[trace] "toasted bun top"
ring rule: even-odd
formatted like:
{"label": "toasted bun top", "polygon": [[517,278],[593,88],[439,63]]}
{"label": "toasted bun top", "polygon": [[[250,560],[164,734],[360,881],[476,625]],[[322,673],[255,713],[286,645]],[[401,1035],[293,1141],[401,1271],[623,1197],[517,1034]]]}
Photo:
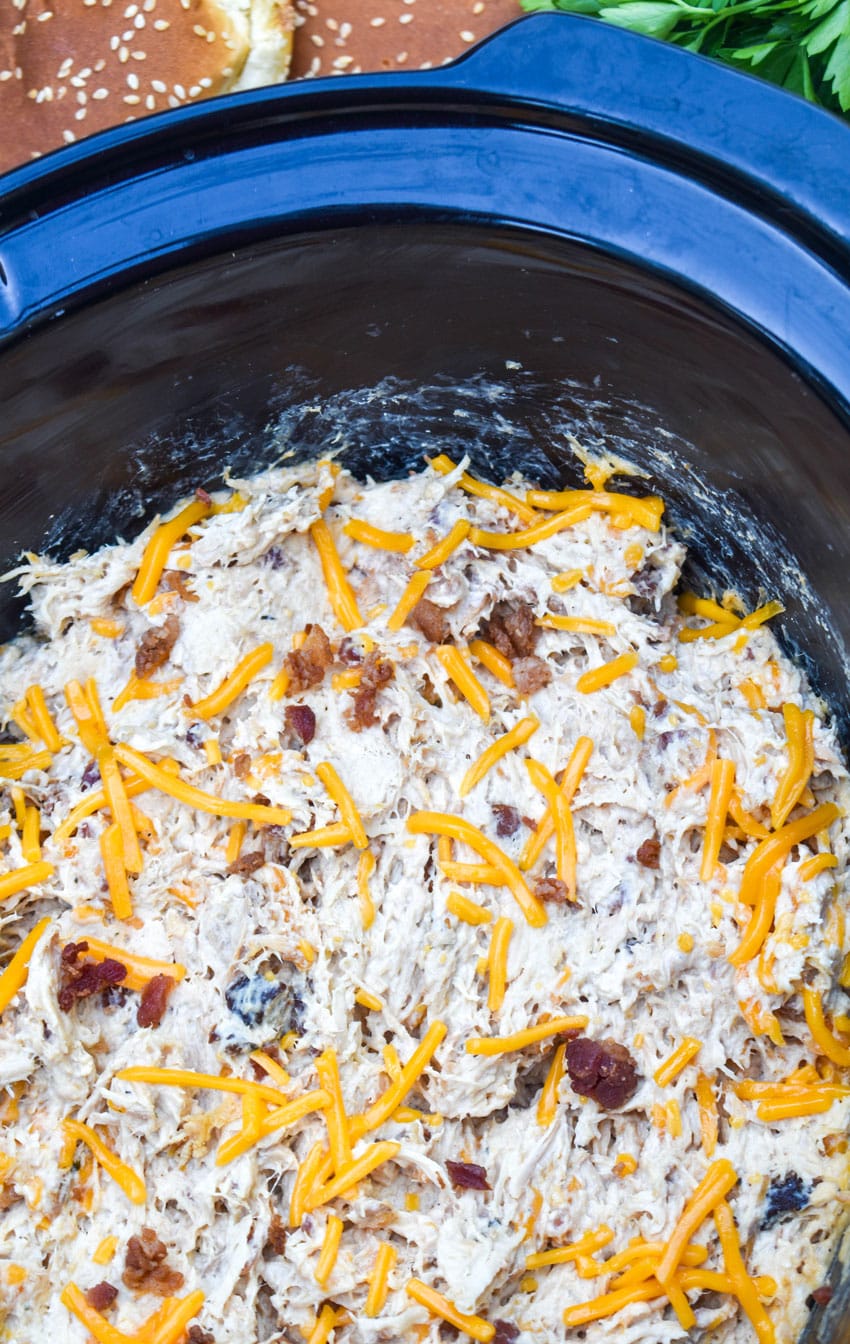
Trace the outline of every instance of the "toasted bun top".
{"label": "toasted bun top", "polygon": [[314,76],[386,70],[408,70],[438,66],[461,55],[469,47],[522,14],[517,0],[295,0],[297,29],[292,73],[296,76]]}
{"label": "toasted bun top", "polygon": [[1,0],[0,35],[0,171],[106,127],[237,87],[250,68],[255,73],[245,84],[285,77],[291,49],[291,17],[287,0],[201,0]]}

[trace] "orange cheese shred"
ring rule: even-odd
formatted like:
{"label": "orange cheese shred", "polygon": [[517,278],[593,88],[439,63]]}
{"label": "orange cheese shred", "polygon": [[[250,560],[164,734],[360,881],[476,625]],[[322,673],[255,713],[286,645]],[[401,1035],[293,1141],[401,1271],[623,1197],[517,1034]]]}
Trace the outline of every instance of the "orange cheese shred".
{"label": "orange cheese shred", "polygon": [[538,1126],[546,1128],[551,1124],[557,1111],[559,1087],[564,1074],[564,1064],[566,1048],[566,1044],[562,1043],[557,1047],[550,1065],[545,1082],[538,1101],[536,1116]]}
{"label": "orange cheese shred", "polygon": [[698,1107],[702,1148],[706,1157],[711,1158],[715,1152],[718,1136],[718,1108],[711,1081],[706,1075],[700,1072],[698,1076],[695,1090]]}
{"label": "orange cheese shred", "polygon": [[337,806],[343,821],[356,848],[362,850],[366,848],[368,841],[359,813],[350,794],[333,765],[327,761],[316,765],[316,774]]}
{"label": "orange cheese shred", "polygon": [[590,1255],[608,1245],[614,1238],[614,1233],[610,1227],[603,1224],[596,1230],[585,1234],[576,1242],[545,1251],[529,1254],[526,1258],[525,1265],[527,1269],[541,1268],[552,1264],[569,1263]]}
{"label": "orange cheese shred", "polygon": [[401,1143],[385,1140],[369,1144],[362,1153],[334,1175],[329,1181],[310,1192],[305,1201],[306,1212],[310,1212],[336,1198],[344,1197],[352,1188],[371,1174],[377,1167],[394,1158],[401,1149]]}
{"label": "orange cheese shred", "polygon": [[225,711],[245,689],[251,680],[272,661],[274,651],[271,643],[267,642],[259,646],[244,656],[233,670],[216,689],[207,696],[188,707],[186,711],[196,718],[207,720]]}
{"label": "orange cheese shred", "polygon": [[47,880],[54,872],[54,865],[48,862],[40,861],[12,871],[0,877],[0,901]]}
{"label": "orange cheese shred", "polygon": [[839,814],[836,804],[823,804],[806,816],[790,823],[759,843],[747,861],[742,878],[739,899],[744,903],[754,905],[754,910],[739,945],[728,958],[733,966],[741,966],[757,955],[771,928],[781,881],[781,868],[793,847],[830,826]]}
{"label": "orange cheese shred", "polygon": [[337,1173],[349,1166],[352,1160],[352,1155],[348,1121],[342,1096],[338,1063],[335,1050],[327,1048],[316,1058],[316,1068],[321,1086],[328,1094],[330,1101],[326,1114],[330,1149],[334,1169]]}
{"label": "orange cheese shred", "polygon": [[721,1200],[712,1211],[721,1246],[725,1268],[731,1284],[731,1289],[754,1328],[760,1344],[775,1344],[776,1336],[774,1327],[761,1302],[757,1286],[747,1271],[742,1257],[739,1239],[732,1211],[725,1200]]}
{"label": "orange cheese shred", "polygon": [[290,1198],[290,1210],[289,1221],[292,1228],[300,1227],[306,1212],[306,1199],[318,1181],[323,1183],[331,1172],[331,1157],[320,1140],[315,1143],[304,1160],[299,1165]]}
{"label": "orange cheese shred", "polygon": [[49,917],[43,917],[25,937],[0,976],[0,1014],[6,1009],[26,982],[30,960],[35,948],[51,921]]}
{"label": "orange cheese shred", "polygon": [[135,875],[141,873],[143,865],[142,856],[126,790],[111,746],[106,745],[97,753],[97,762],[113,820],[119,827],[121,839],[121,855],[126,871]]}
{"label": "orange cheese shred", "polygon": [[450,678],[464,697],[475,711],[486,723],[489,719],[490,713],[489,697],[483,686],[469,666],[460,650],[455,645],[440,645],[435,648],[435,653]]}
{"label": "orange cheese shred", "polygon": [[432,576],[432,570],[421,570],[413,575],[407,584],[396,607],[387,620],[387,628],[394,632],[400,631],[404,625],[408,617],[424,594]]}
{"label": "orange cheese shred", "polygon": [[518,1051],[549,1037],[566,1032],[582,1031],[588,1024],[589,1019],[584,1015],[573,1015],[553,1018],[508,1036],[500,1037],[474,1037],[467,1040],[466,1045],[467,1052],[474,1055],[491,1056]]}
{"label": "orange cheese shred", "polygon": [[630,672],[638,664],[638,653],[634,650],[628,650],[613,659],[583,673],[579,677],[576,683],[576,689],[580,692],[586,694],[592,693],[609,686],[616,680]]}
{"label": "orange cheese shred", "polygon": [[352,1118],[350,1127],[352,1142],[377,1128],[390,1118],[403,1102],[430,1062],[446,1034],[447,1027],[441,1020],[435,1020],[430,1025],[407,1063],[383,1094],[360,1116]]}
{"label": "orange cheese shred", "polygon": [[665,502],[657,496],[636,497],[621,492],[576,489],[560,491],[529,490],[526,494],[527,502],[536,508],[551,510],[560,510],[584,506],[595,512],[607,513],[653,532],[659,531]]}
{"label": "orange cheese shred", "polygon": [[114,822],[101,833],[99,843],[113,911],[117,919],[129,919],[132,915],[132,899],[128,885],[121,831],[118,823]]}
{"label": "orange cheese shred", "polygon": [[[485,498],[504,507],[526,522],[533,522],[537,515],[534,509],[522,500],[508,491],[487,482],[481,482],[466,472],[462,472],[457,481],[458,486],[468,493],[478,497]],[[429,460],[429,466],[443,476],[458,470],[456,464],[443,453]]]}
{"label": "orange cheese shred", "polygon": [[354,540],[381,550],[405,554],[415,545],[413,534],[388,531],[361,519],[352,518],[343,527],[343,532]]}
{"label": "orange cheese shred", "polygon": [[493,675],[509,689],[513,689],[515,685],[511,661],[491,644],[483,639],[473,639],[469,645],[470,653]]}
{"label": "orange cheese shred", "polygon": [[146,1200],[146,1189],[143,1179],[106,1146],[97,1133],[88,1125],[72,1119],[68,1118],[62,1121],[62,1126],[68,1135],[82,1142],[87,1146],[98,1163],[119,1186],[134,1204],[144,1204]]}
{"label": "orange cheese shred", "polygon": [[657,1281],[665,1285],[671,1280],[679,1264],[685,1247],[716,1206],[737,1183],[739,1178],[732,1164],[726,1159],[719,1159],[713,1163],[687,1203],[666,1246],[656,1272]]}
{"label": "orange cheese shred", "polygon": [[354,593],[342,566],[330,529],[324,519],[319,519],[310,526],[310,533],[318,552],[331,607],[337,619],[346,631],[351,632],[361,627],[363,622]]}
{"label": "orange cheese shred", "polygon": [[240,801],[222,799],[198,789],[166,771],[161,764],[157,766],[145,756],[122,743],[114,747],[116,758],[155,788],[195,809],[212,815],[250,820],[264,824],[288,825],[291,820],[291,812],[286,808]]}
{"label": "orange cheese shred", "polygon": [[439,812],[420,811],[410,815],[407,820],[407,829],[414,834],[447,835],[470,846],[485,862],[498,870],[520,906],[527,921],[533,927],[543,927],[547,922],[547,915],[544,907],[533,894],[522,874],[510,858],[492,841],[471,823],[462,818]]}
{"label": "orange cheese shred", "polygon": [[212,505],[196,499],[174,517],[157,527],[147,542],[139,569],[131,590],[132,597],[139,606],[147,604],[154,596],[172,548],[191,528],[210,513]]}
{"label": "orange cheese shred", "polygon": [[407,1295],[432,1314],[447,1322],[481,1344],[489,1344],[495,1334],[495,1327],[481,1317],[461,1312],[449,1299],[417,1278],[411,1278],[405,1286]]}
{"label": "orange cheese shred", "polygon": [[710,790],[707,821],[704,834],[700,872],[700,881],[709,882],[714,875],[717,867],[735,776],[735,764],[730,760],[719,758],[712,763],[710,778]]}
{"label": "orange cheese shred", "polygon": [[334,1214],[329,1214],[327,1220],[320,1255],[314,1274],[315,1281],[322,1287],[326,1285],[334,1268],[338,1255],[343,1227],[343,1221]]}
{"label": "orange cheese shred", "polygon": [[513,532],[504,533],[490,531],[473,526],[469,533],[469,540],[475,545],[485,549],[510,550],[528,548],[586,520],[590,515],[591,509],[584,504],[566,511],[557,513],[547,518],[541,518],[526,528]]}
{"label": "orange cheese shred", "polygon": [[497,1012],[502,1006],[505,994],[507,978],[507,963],[509,944],[514,928],[513,921],[506,917],[501,917],[496,922],[493,929],[488,957],[489,978],[488,991],[488,1009],[492,1012]]}
{"label": "orange cheese shred", "polygon": [[782,826],[808,786],[814,764],[813,726],[815,717],[812,711],[802,711],[794,703],[787,703],[782,706],[787,740],[788,765],[779,781],[771,807],[771,825],[775,831]]}
{"label": "orange cheese shred", "polygon": [[[559,787],[568,806],[572,802],[594,748],[593,740],[582,735],[576,742],[566,767]],[[537,828],[528,838],[519,859],[518,864],[521,871],[528,871],[535,865],[543,851],[545,845],[554,832],[555,825],[551,810],[549,808],[538,824]]]}
{"label": "orange cheese shred", "polygon": [[364,930],[368,930],[374,921],[375,909],[369,884],[369,880],[376,867],[376,859],[374,853],[366,849],[361,852],[358,862],[357,875],[357,884],[362,926]]}
{"label": "orange cheese shred", "polygon": [[397,1261],[397,1251],[391,1244],[384,1242],[379,1247],[372,1271],[369,1277],[369,1289],[365,1306],[365,1314],[369,1317],[376,1317],[382,1311],[387,1299],[389,1288],[388,1282],[389,1276]]}
{"label": "orange cheese shred", "polygon": [[456,891],[451,891],[446,900],[446,910],[464,922],[473,925],[480,925],[492,921],[492,912]]}
{"label": "orange cheese shred", "polygon": [[28,688],[25,694],[25,699],[29,706],[34,725],[45,746],[49,751],[54,753],[59,751],[63,744],[62,739],[49,712],[42,687],[38,685],[33,685]]}
{"label": "orange cheese shred", "polygon": [[673,1081],[687,1064],[696,1057],[702,1047],[702,1043],[699,1039],[691,1037],[685,1037],[678,1046],[658,1068],[653,1076],[657,1085],[663,1087]]}
{"label": "orange cheese shred", "polygon": [[497,762],[511,751],[527,742],[539,727],[539,720],[533,716],[528,716],[521,719],[508,731],[495,740],[468,769],[465,774],[458,791],[461,798],[467,796]]}
{"label": "orange cheese shred", "polygon": [[414,562],[417,569],[424,570],[432,570],[443,564],[451,555],[467,538],[471,529],[471,525],[468,519],[458,519],[448,533],[437,543],[423,555]]}
{"label": "orange cheese shred", "polygon": [[575,836],[572,815],[563,792],[546,767],[530,757],[525,762],[532,784],[543,793],[549,807],[549,815],[553,816],[554,826],[557,876],[566,886],[568,899],[575,902],[577,894],[576,868],[577,864]]}
{"label": "orange cheese shred", "polygon": [[820,992],[805,984],[802,989],[802,994],[806,1020],[808,1027],[818,1051],[840,1067],[850,1067],[850,1047],[842,1043],[830,1030],[825,1018]]}

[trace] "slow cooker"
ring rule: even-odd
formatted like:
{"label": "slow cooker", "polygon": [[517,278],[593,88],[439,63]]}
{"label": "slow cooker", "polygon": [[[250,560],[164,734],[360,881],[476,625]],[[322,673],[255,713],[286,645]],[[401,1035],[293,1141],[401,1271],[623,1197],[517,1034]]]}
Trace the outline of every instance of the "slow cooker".
{"label": "slow cooker", "polygon": [[[452,66],[436,71],[318,81],[227,97],[121,127],[19,169],[0,181],[0,446],[8,480],[0,499],[0,564],[9,569],[22,550],[47,550],[61,557],[135,532],[156,510],[234,470],[335,447],[354,470],[383,478],[419,465],[431,450],[470,455],[474,469],[497,481],[516,466],[545,486],[579,478],[567,435],[592,448],[605,443],[644,471],[691,547],[697,581],[716,590],[732,584],[752,606],[767,596],[782,600],[781,637],[806,667],[850,746],[850,594],[850,129],[839,120],[763,83],[662,45],[582,18],[540,14],[510,27]],[[850,1275],[831,1302],[813,1313],[806,1340],[850,1340]],[[20,627],[20,607],[7,583],[0,599],[4,638]]]}

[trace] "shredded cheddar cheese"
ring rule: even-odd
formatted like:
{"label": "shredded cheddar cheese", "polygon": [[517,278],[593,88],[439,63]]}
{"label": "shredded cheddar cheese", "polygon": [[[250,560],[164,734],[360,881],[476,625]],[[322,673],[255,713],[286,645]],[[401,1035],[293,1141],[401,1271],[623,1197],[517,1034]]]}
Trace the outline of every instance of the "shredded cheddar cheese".
{"label": "shredded cheddar cheese", "polygon": [[343,532],[353,539],[375,548],[396,553],[406,554],[416,544],[412,533],[387,531],[362,519],[352,518],[343,527]]}
{"label": "shredded cheddar cheese", "polygon": [[553,1018],[508,1036],[500,1037],[474,1037],[467,1040],[466,1045],[467,1052],[475,1055],[494,1056],[521,1050],[551,1036],[567,1032],[582,1031],[588,1024],[588,1018],[584,1015],[573,1015]]}
{"label": "shredded cheddar cheese", "polygon": [[127,875],[121,830],[116,821],[103,831],[100,837],[100,847],[113,911],[117,919],[127,920],[133,915],[132,900],[127,880]]}
{"label": "shredded cheddar cheese", "polygon": [[322,762],[316,766],[316,773],[339,810],[343,824],[345,825],[356,848],[362,850],[366,848],[368,842],[361,818],[354,802],[334,766],[328,762]]}
{"label": "shredded cheddar cheese", "polygon": [[55,753],[61,750],[63,742],[48,709],[43,689],[38,685],[32,685],[27,689],[25,696],[35,728],[48,751]]}
{"label": "shredded cheddar cheese", "polygon": [[374,921],[375,909],[369,886],[369,880],[375,869],[376,863],[374,854],[369,849],[364,849],[361,853],[358,861],[357,876],[357,886],[362,926],[364,930],[368,930]]}
{"label": "shredded cheddar cheese", "polygon": [[406,586],[397,605],[387,620],[387,627],[390,631],[397,632],[402,629],[408,617],[423,596],[432,576],[432,570],[422,570],[413,574]]}
{"label": "shredded cheddar cheese", "polygon": [[702,1042],[695,1037],[685,1037],[674,1051],[658,1068],[653,1076],[657,1085],[661,1087],[666,1086],[675,1079],[685,1066],[694,1059],[702,1047]]}
{"label": "shredded cheddar cheese", "polygon": [[319,519],[310,526],[310,533],[319,555],[321,565],[331,607],[337,619],[346,631],[351,632],[361,627],[363,622],[354,593],[343,569],[330,529],[324,519]]}
{"label": "shredded cheddar cheese", "polygon": [[326,1286],[337,1260],[343,1228],[343,1221],[334,1214],[328,1214],[320,1256],[314,1274],[315,1280],[322,1287]]}
{"label": "shredded cheddar cheese", "polygon": [[564,1073],[564,1064],[566,1048],[566,1044],[562,1043],[557,1047],[550,1065],[545,1082],[538,1101],[536,1114],[537,1124],[544,1128],[551,1124],[557,1111],[559,1089]]}
{"label": "shredded cheddar cheese", "polygon": [[187,711],[197,718],[208,720],[224,712],[245,689],[258,673],[272,661],[274,651],[272,643],[265,643],[258,646],[242,658],[235,668],[213,692],[190,706]]}
{"label": "shredded cheddar cheese", "polygon": [[511,751],[526,743],[539,727],[539,720],[534,716],[527,716],[518,721],[513,727],[494,741],[469,768],[465,774],[458,791],[460,797],[466,797],[496,763]]}
{"label": "shredded cheddar cheese", "polygon": [[734,1294],[755,1329],[759,1344],[775,1344],[775,1330],[761,1302],[757,1286],[748,1274],[743,1260],[736,1225],[730,1208],[726,1200],[720,1200],[712,1211],[720,1240],[725,1268]]}
{"label": "shredded cheddar cheese", "polygon": [[26,982],[29,964],[35,948],[51,922],[50,917],[43,917],[25,937],[0,976],[0,1014],[6,1009]]}
{"label": "shredded cheddar cheese", "polygon": [[343,1197],[381,1165],[393,1159],[401,1149],[401,1144],[395,1141],[383,1140],[368,1145],[363,1153],[356,1157],[327,1182],[311,1192],[305,1202],[306,1211],[309,1212],[337,1198]]}
{"label": "shredded cheddar cheese", "polygon": [[338,1174],[351,1164],[352,1156],[348,1121],[342,1096],[338,1064],[336,1053],[332,1048],[327,1048],[316,1058],[316,1068],[321,1086],[328,1094],[330,1101],[326,1114],[330,1151],[334,1169]]}
{"label": "shredded cheddar cheese", "polygon": [[525,1264],[527,1269],[541,1268],[554,1264],[572,1263],[581,1258],[589,1256],[608,1245],[614,1238],[614,1232],[609,1226],[603,1225],[594,1231],[584,1234],[578,1241],[546,1251],[529,1254],[526,1258]]}
{"label": "shredded cheddar cheese", "polygon": [[100,1137],[90,1126],[67,1117],[62,1123],[68,1135],[82,1142],[87,1146],[98,1163],[119,1186],[134,1204],[144,1204],[146,1200],[146,1189],[143,1179],[106,1146]]}
{"label": "shredded cheddar cheese", "polygon": [[444,834],[467,844],[479,854],[482,859],[500,872],[504,882],[511,890],[531,927],[541,927],[547,923],[546,910],[533,894],[518,868],[499,847],[471,823],[462,818],[435,812],[420,811],[412,814],[407,818],[407,829],[414,834]]}
{"label": "shredded cheddar cheese", "polygon": [[153,598],[166,565],[172,548],[194,525],[209,515],[211,507],[208,503],[198,500],[189,504],[171,519],[159,525],[148,540],[137,575],[130,592],[137,605],[144,606]]}
{"label": "shredded cheddar cheese", "polygon": [[700,1072],[698,1075],[695,1089],[698,1106],[702,1148],[706,1157],[711,1158],[715,1152],[718,1136],[718,1108],[711,1081],[706,1075]]}
{"label": "shredded cheddar cheese", "polygon": [[116,758],[124,765],[130,768],[151,786],[197,810],[221,817],[240,818],[266,824],[288,825],[291,820],[289,809],[268,805],[221,799],[198,789],[166,771],[162,764],[156,765],[145,756],[122,743],[114,748]]}
{"label": "shredded cheddar cheese", "polygon": [[592,511],[585,504],[572,509],[554,514],[548,518],[541,518],[526,528],[513,532],[504,533],[490,531],[474,526],[470,529],[469,538],[473,545],[486,549],[503,551],[531,547],[587,519]]}
{"label": "shredded cheddar cheese", "polygon": [[700,881],[709,882],[715,874],[723,838],[726,820],[735,780],[735,766],[733,761],[719,758],[712,763],[710,778],[710,791],[707,821],[704,835],[700,873]]}
{"label": "shredded cheddar cheese", "polygon": [[443,1320],[482,1344],[489,1344],[495,1334],[495,1327],[480,1317],[463,1313],[446,1297],[417,1278],[411,1278],[405,1286],[408,1295],[432,1314]]}
{"label": "shredded cheddar cheese", "polygon": [[574,633],[595,635],[601,637],[614,637],[617,632],[616,626],[610,622],[592,618],[554,614],[547,612],[544,617],[537,619],[535,624],[542,627]]}
{"label": "shredded cheddar cheese", "polygon": [[489,980],[488,991],[488,1007],[491,1012],[498,1012],[504,1001],[507,978],[507,963],[509,944],[514,928],[513,921],[506,917],[501,917],[494,924],[488,957]]}
{"label": "shredded cheddar cheese", "polygon": [[352,836],[349,826],[344,822],[336,822],[323,827],[316,828],[310,831],[295,833],[289,837],[290,848],[318,848],[333,847],[350,844],[352,840]]}
{"label": "shredded cheddar cheese", "polygon": [[638,653],[634,650],[628,650],[606,663],[587,671],[580,675],[576,683],[577,690],[584,694],[590,694],[609,686],[616,680],[630,672],[638,664]]}
{"label": "shredded cheddar cheese", "polygon": [[629,711],[629,722],[632,729],[639,740],[642,741],[645,735],[646,717],[646,712],[643,706],[635,704]]}
{"label": "shredded cheddar cheese", "polygon": [[[579,786],[594,748],[593,739],[582,735],[577,741],[569,759],[559,786],[567,805],[571,804]],[[521,871],[529,871],[538,861],[547,842],[554,832],[555,824],[551,809],[548,809],[540,821],[535,832],[530,835],[519,858],[518,865]]]}
{"label": "shredded cheddar cheese", "polygon": [[843,1043],[830,1031],[825,1018],[820,992],[805,984],[802,988],[802,994],[806,1021],[814,1041],[820,1052],[828,1059],[840,1067],[850,1067],[850,1046]]}
{"label": "shredded cheddar cheese", "polygon": [[395,1247],[388,1243],[382,1242],[377,1252],[373,1268],[369,1277],[369,1289],[364,1310],[368,1317],[379,1316],[386,1302],[389,1289],[389,1276],[395,1266],[398,1256]]}
{"label": "shredded cheddar cheese", "polygon": [[454,645],[440,645],[435,648],[435,653],[449,677],[474,710],[485,722],[489,721],[490,711],[490,703],[488,694],[469,666],[460,650]]}
{"label": "shredded cheddar cheese", "polygon": [[782,708],[787,738],[788,765],[777,786],[776,793],[771,806],[771,824],[774,830],[780,829],[806,789],[814,766],[813,722],[815,717],[812,711],[802,711],[795,704],[784,704]]}
{"label": "shredded cheddar cheese", "polygon": [[12,871],[0,877],[0,901],[48,880],[54,873],[54,865],[48,862],[41,861]]}
{"label": "shredded cheddar cheese", "polygon": [[545,766],[541,762],[528,758],[526,765],[531,781],[543,794],[548,804],[549,812],[553,819],[555,840],[557,877],[566,885],[568,900],[576,901],[577,889],[576,867],[577,863],[575,836],[572,815],[563,792]]}
{"label": "shredded cheddar cheese", "polygon": [[[469,494],[487,499],[502,506],[512,512],[525,522],[533,522],[537,515],[534,510],[522,500],[508,491],[486,482],[481,482],[466,472],[462,472],[456,483]],[[429,461],[429,466],[442,475],[447,475],[457,471],[457,466],[444,454],[440,454]]]}
{"label": "shredded cheddar cheese", "polygon": [[483,639],[473,639],[469,645],[470,652],[494,676],[508,688],[513,689],[515,685],[511,661],[491,644]]}
{"label": "shredded cheddar cheese", "polygon": [[580,490],[551,491],[529,490],[526,494],[527,503],[538,509],[557,510],[585,507],[589,511],[607,513],[624,521],[629,525],[640,526],[651,532],[659,532],[665,501],[655,496],[636,497],[624,493],[601,490]]}
{"label": "shredded cheddar cheese", "polygon": [[447,911],[466,923],[473,925],[480,925],[492,921],[492,912],[456,891],[451,891],[446,900],[446,907]]}
{"label": "shredded cheddar cheese", "polygon": [[738,1175],[731,1163],[725,1158],[714,1162],[687,1202],[672,1234],[667,1243],[656,1272],[657,1280],[666,1286],[679,1264],[685,1247],[713,1210],[738,1181]]}
{"label": "shredded cheddar cheese", "polygon": [[467,538],[470,532],[471,525],[468,519],[458,519],[448,533],[428,551],[414,562],[417,569],[424,570],[433,570],[442,565]]}

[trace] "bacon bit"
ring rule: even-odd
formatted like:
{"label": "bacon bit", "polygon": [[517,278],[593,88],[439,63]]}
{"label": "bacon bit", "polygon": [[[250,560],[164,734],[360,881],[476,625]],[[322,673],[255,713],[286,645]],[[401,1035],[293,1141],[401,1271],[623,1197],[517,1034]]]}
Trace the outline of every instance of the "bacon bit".
{"label": "bacon bit", "polygon": [[513,1344],[518,1338],[520,1334],[520,1329],[515,1323],[502,1319],[497,1319],[492,1323],[495,1327],[495,1333],[492,1338],[491,1344]]}
{"label": "bacon bit", "polygon": [[287,730],[297,736],[304,745],[308,744],[314,739],[316,724],[316,717],[314,711],[307,705],[299,704],[297,705],[287,705],[285,709],[285,725]]}
{"label": "bacon bit", "polygon": [[267,861],[265,854],[261,851],[254,852],[240,855],[226,870],[227,874],[248,877],[264,865]]}
{"label": "bacon bit", "polygon": [[353,730],[358,732],[367,727],[372,727],[380,721],[375,711],[375,701],[380,690],[394,678],[394,667],[392,663],[375,653],[370,653],[363,664],[363,672],[358,687],[351,693],[352,705],[345,715],[346,721]]}
{"label": "bacon bit", "polygon": [[322,682],[327,668],[333,661],[331,645],[322,627],[317,624],[308,624],[305,628],[305,639],[300,648],[288,654],[284,660],[284,669],[289,677],[288,691],[293,694],[300,694],[305,690]]}
{"label": "bacon bit", "polygon": [[190,1326],[186,1338],[187,1344],[215,1344],[215,1339],[211,1332],[205,1330],[196,1324]]}
{"label": "bacon bit", "polygon": [[88,942],[67,943],[61,952],[61,975],[58,1002],[61,1011],[69,1012],[77,1001],[92,996],[122,982],[127,974],[127,967],[115,958],[107,958],[100,962],[78,960],[79,956],[88,950]]}
{"label": "bacon bit", "polygon": [[446,1160],[446,1167],[451,1182],[454,1188],[487,1191],[491,1189],[487,1179],[487,1173],[484,1167],[476,1164],[460,1161]]}
{"label": "bacon bit", "polygon": [[653,716],[657,718],[662,716],[666,711],[668,707],[668,703],[667,700],[662,698],[655,702],[652,709]]}
{"label": "bacon bit", "polygon": [[102,1281],[88,1289],[85,1293],[85,1298],[89,1306],[101,1313],[113,1304],[118,1295],[118,1289],[106,1281]]}
{"label": "bacon bit", "polygon": [[250,774],[252,762],[250,753],[246,752],[239,752],[233,757],[231,762],[234,773],[238,778],[244,780]]}
{"label": "bacon bit", "polygon": [[418,629],[430,643],[441,644],[447,642],[450,632],[444,609],[423,596],[412,610],[407,619],[407,624],[411,625]]}
{"label": "bacon bit", "polygon": [[150,1227],[143,1227],[140,1236],[131,1236],[127,1244],[125,1266],[122,1276],[123,1284],[134,1291],[154,1293],[163,1297],[171,1296],[183,1286],[184,1275],[166,1264],[168,1250]]}
{"label": "bacon bit", "polygon": [[635,857],[638,863],[649,869],[659,869],[661,845],[657,837],[653,836],[642,842],[637,851]]}
{"label": "bacon bit", "polygon": [[499,601],[494,605],[490,617],[481,625],[481,636],[496,647],[499,652],[510,659],[524,659],[533,653],[540,632],[535,623],[534,609],[526,602]]}
{"label": "bacon bit", "polygon": [[514,835],[521,825],[522,819],[517,809],[510,805],[504,804],[491,804],[491,810],[497,817],[496,833],[498,837],[506,837]]}
{"label": "bacon bit", "polygon": [[200,600],[198,595],[188,587],[187,575],[183,571],[175,570],[167,570],[164,574],[161,582],[163,587],[175,593],[186,602],[196,603]]}
{"label": "bacon bit", "polygon": [[161,627],[152,627],[145,632],[137,649],[135,657],[135,672],[139,678],[146,679],[167,662],[180,631],[179,621],[175,615],[169,615]]}
{"label": "bacon bit", "polygon": [[611,1039],[598,1042],[586,1037],[579,1037],[567,1043],[566,1054],[567,1067],[573,1089],[579,1094],[590,1097],[606,1110],[621,1106],[634,1095],[639,1081],[634,1060],[626,1047]]}
{"label": "bacon bit", "polygon": [[549,684],[552,678],[552,670],[543,660],[536,656],[530,656],[514,661],[513,666],[514,685],[521,695],[529,695],[534,693]]}
{"label": "bacon bit", "polygon": [[173,977],[160,973],[147,982],[141,994],[141,998],[137,1011],[137,1023],[141,1028],[155,1027],[160,1024],[166,1008],[168,1000],[177,982]]}
{"label": "bacon bit", "polygon": [[287,1224],[275,1213],[269,1225],[265,1247],[277,1256],[285,1254],[288,1233]]}
{"label": "bacon bit", "polygon": [[363,660],[363,655],[355,641],[349,636],[345,636],[340,643],[337,656],[340,662],[347,666],[355,666],[360,664]]}
{"label": "bacon bit", "polygon": [[206,490],[201,487],[196,487],[195,494],[196,498],[205,504],[210,505],[213,503],[211,495]]}
{"label": "bacon bit", "polygon": [[834,1293],[832,1288],[827,1285],[823,1285],[814,1289],[811,1294],[814,1301],[818,1306],[826,1306],[832,1300]]}
{"label": "bacon bit", "polygon": [[569,890],[565,882],[557,878],[544,878],[537,881],[534,888],[534,893],[538,900],[545,902],[552,902],[558,904],[572,904],[569,899]]}

